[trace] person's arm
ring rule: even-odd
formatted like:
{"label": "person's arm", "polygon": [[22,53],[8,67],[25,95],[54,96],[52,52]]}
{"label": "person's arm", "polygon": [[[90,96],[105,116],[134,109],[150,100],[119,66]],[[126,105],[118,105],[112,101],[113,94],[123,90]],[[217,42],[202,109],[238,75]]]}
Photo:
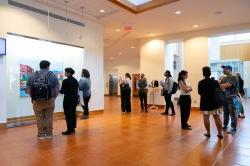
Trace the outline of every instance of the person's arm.
{"label": "person's arm", "polygon": [[82,89],[82,79],[80,79],[79,82],[79,91],[83,90]]}
{"label": "person's arm", "polygon": [[231,87],[233,85],[230,83],[224,83],[220,85],[221,89],[224,90]]}
{"label": "person's arm", "polygon": [[136,88],[139,89],[140,89],[139,86],[138,81],[139,83],[138,79],[136,83]]}
{"label": "person's arm", "polygon": [[199,95],[203,95],[203,93],[204,95],[203,90],[201,82],[199,82],[198,85],[198,93]]}
{"label": "person's arm", "polygon": [[174,82],[172,78],[170,76],[169,78],[169,83],[168,87],[169,85],[168,89],[168,93],[171,93],[173,88],[173,84]]}
{"label": "person's arm", "polygon": [[238,87],[238,82],[237,84],[238,81],[236,77],[232,76],[228,78],[226,83],[221,84],[220,86],[222,90],[224,90],[233,86],[237,89]]}
{"label": "person's arm", "polygon": [[34,80],[34,73],[32,73],[29,77],[27,83],[26,81],[26,85],[27,89],[26,87],[26,93],[30,95],[31,97],[31,87]]}
{"label": "person's arm", "polygon": [[83,91],[85,87],[86,82],[84,81],[86,80],[80,79],[79,84],[79,91]]}
{"label": "person's arm", "polygon": [[55,89],[54,88],[55,99],[57,97],[60,91],[60,85],[57,77],[55,75],[54,79]]}
{"label": "person's arm", "polygon": [[165,84],[163,80],[161,80],[160,83],[161,86],[164,87],[164,83]]}
{"label": "person's arm", "polygon": [[149,85],[147,79],[146,81],[146,85],[145,89],[148,89]]}
{"label": "person's arm", "polygon": [[31,78],[29,76],[27,83],[26,81],[26,85],[27,89],[26,87],[26,93],[30,95],[31,95],[31,84],[32,86],[31,82]]}
{"label": "person's arm", "polygon": [[65,92],[65,80],[63,80],[62,85],[60,92],[62,94],[66,93]]}
{"label": "person's arm", "polygon": [[179,81],[179,85],[182,90],[186,92],[191,92],[192,90],[191,86],[190,88],[185,85],[183,81]]}

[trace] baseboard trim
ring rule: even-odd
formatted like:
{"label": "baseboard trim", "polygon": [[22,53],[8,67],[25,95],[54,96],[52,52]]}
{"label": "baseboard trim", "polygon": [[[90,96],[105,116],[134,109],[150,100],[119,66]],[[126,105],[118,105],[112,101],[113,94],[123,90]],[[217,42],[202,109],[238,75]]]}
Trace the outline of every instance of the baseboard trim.
{"label": "baseboard trim", "polygon": [[191,107],[191,111],[200,111],[200,108],[198,107]]}
{"label": "baseboard trim", "polygon": [[[14,118],[9,118],[7,119],[7,123],[5,124],[0,124],[0,129],[12,128],[15,127],[29,125],[34,124],[36,123],[36,119],[35,115],[31,115],[33,116],[29,116]],[[53,115],[53,119],[56,120],[61,120],[65,118],[65,116],[63,112],[55,112]],[[103,110],[93,110],[95,111],[90,111],[90,115],[94,115],[103,113],[105,111]],[[79,111],[76,112],[76,113],[78,117],[82,116],[83,112]]]}
{"label": "baseboard trim", "polygon": [[2,130],[6,129],[6,123],[0,123],[0,130]]}

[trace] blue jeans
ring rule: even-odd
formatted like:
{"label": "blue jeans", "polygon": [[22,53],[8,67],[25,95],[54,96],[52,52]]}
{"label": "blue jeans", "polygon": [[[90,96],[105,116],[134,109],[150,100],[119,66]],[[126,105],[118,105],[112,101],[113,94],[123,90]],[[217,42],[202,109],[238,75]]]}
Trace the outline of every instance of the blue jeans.
{"label": "blue jeans", "polygon": [[236,129],[237,125],[237,112],[234,106],[234,101],[233,103],[234,97],[229,97],[228,99],[227,97],[227,102],[224,106],[224,127],[227,127],[229,122],[229,115],[231,119],[231,127],[235,129]]}

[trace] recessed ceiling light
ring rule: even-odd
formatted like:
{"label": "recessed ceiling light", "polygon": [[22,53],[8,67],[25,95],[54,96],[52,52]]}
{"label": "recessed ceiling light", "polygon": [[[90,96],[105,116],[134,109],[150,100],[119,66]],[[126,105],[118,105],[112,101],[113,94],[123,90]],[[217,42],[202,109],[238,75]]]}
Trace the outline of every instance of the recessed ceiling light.
{"label": "recessed ceiling light", "polygon": [[216,15],[220,15],[224,12],[220,11],[216,11],[215,13]]}
{"label": "recessed ceiling light", "polygon": [[178,15],[182,13],[181,11],[176,11],[175,13]]}
{"label": "recessed ceiling light", "polygon": [[132,46],[129,48],[133,49],[136,47]]}
{"label": "recessed ceiling light", "polygon": [[122,55],[122,52],[117,53],[120,55]]}
{"label": "recessed ceiling light", "polygon": [[193,28],[198,28],[199,26],[200,25],[197,24],[193,25]]}
{"label": "recessed ceiling light", "polygon": [[101,8],[100,12],[103,13],[106,11],[102,9]]}
{"label": "recessed ceiling light", "polygon": [[115,58],[111,57],[108,59],[112,60]]}
{"label": "recessed ceiling light", "polygon": [[120,29],[116,29],[117,33],[118,32],[122,31]]}

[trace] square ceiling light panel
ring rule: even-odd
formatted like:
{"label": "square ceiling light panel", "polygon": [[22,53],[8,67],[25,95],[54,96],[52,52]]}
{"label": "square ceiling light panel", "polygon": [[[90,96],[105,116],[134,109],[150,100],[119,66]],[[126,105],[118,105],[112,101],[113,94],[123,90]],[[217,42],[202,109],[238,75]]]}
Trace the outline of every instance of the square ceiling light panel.
{"label": "square ceiling light panel", "polygon": [[146,3],[151,1],[153,0],[127,0],[136,6],[138,6]]}
{"label": "square ceiling light panel", "polygon": [[180,0],[108,0],[111,2],[135,14],[136,14],[144,12],[158,7],[169,4],[179,1]]}

